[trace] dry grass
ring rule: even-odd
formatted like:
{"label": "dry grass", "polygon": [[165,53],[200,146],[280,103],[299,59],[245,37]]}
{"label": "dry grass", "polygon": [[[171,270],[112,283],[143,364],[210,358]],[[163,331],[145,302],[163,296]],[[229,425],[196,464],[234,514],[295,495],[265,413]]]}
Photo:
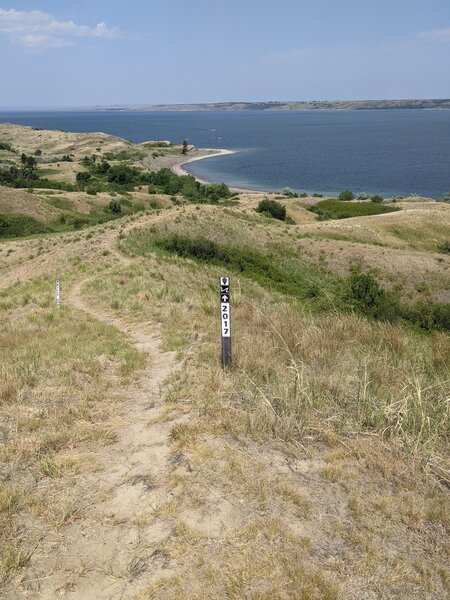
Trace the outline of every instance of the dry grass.
{"label": "dry grass", "polygon": [[298,231],[320,238],[331,238],[398,248],[407,248],[425,251],[437,251],[439,244],[448,239],[450,224],[450,205],[443,203],[431,202],[400,202],[395,205],[402,209],[399,212],[376,216],[318,222],[308,225],[297,227]]}
{"label": "dry grass", "polygon": [[[116,422],[110,418],[128,379],[142,360],[115,329],[99,324],[65,307],[58,313],[51,308],[55,264],[72,281],[97,274],[83,291],[96,305],[130,323],[160,323],[164,347],[176,351],[184,363],[165,388],[166,410],[147,419],[165,426],[171,448],[164,477],[156,483],[167,493],[148,518],[164,525],[167,536],[148,550],[147,560],[153,583],[138,585],[142,561],[138,555],[122,571],[111,570],[111,577],[137,583],[130,597],[148,600],[253,599],[358,600],[362,598],[442,600],[450,584],[447,547],[450,522],[448,485],[450,344],[446,333],[425,334],[335,311],[311,314],[306,308],[237,275],[232,278],[234,369],[224,373],[219,364],[217,301],[219,268],[152,254],[123,265],[115,246],[119,234],[125,247],[128,222],[96,229],[93,237],[62,235],[56,247],[45,241],[48,276],[7,289],[1,296],[1,365],[0,410],[2,414],[0,512],[2,543],[1,577],[5,579],[25,565],[38,539],[85,518],[76,475],[94,467],[97,449],[114,438]],[[227,210],[218,226],[218,208],[185,208],[158,216],[160,227],[217,235],[219,240],[283,250],[283,244],[302,251],[301,258],[307,260],[307,241],[296,239],[295,228],[272,223]],[[7,250],[13,247],[20,256],[17,272],[36,242],[6,244],[2,261],[15,265]]]}
{"label": "dry grass", "polygon": [[[190,420],[172,428],[173,451],[177,461],[172,481],[174,497],[159,513],[162,518],[172,520],[176,534],[163,549],[182,572],[160,580],[137,598],[298,598],[361,598],[364,594],[379,598],[442,597],[448,585],[447,549],[449,497],[444,485],[448,484],[449,379],[449,341],[446,333],[422,334],[385,323],[375,323],[354,315],[330,314],[313,316],[243,278],[233,277],[234,370],[226,373],[219,366],[216,283],[220,269],[171,258],[163,263],[149,253],[144,263],[120,269],[107,281],[101,277],[89,284],[89,294],[130,321],[155,320],[161,322],[166,347],[185,357],[185,367],[167,389],[168,415],[191,408]],[[214,227],[211,211],[207,208],[205,224]],[[267,533],[275,522],[279,538]],[[292,556],[297,557],[294,571],[290,570]],[[179,220],[175,227],[188,227]],[[236,230],[235,239],[245,234]],[[217,564],[224,566],[218,575]]]}
{"label": "dry grass", "polygon": [[72,482],[73,476],[90,464],[92,452],[100,445],[108,444],[115,437],[114,407],[118,399],[112,384],[120,379],[120,373],[130,374],[142,365],[142,357],[113,329],[86,318],[80,322],[78,315],[67,308],[57,310],[49,306],[48,279],[41,279],[32,284],[19,286],[2,295],[3,308],[0,313],[0,412],[1,416],[0,441],[1,482],[0,487],[0,580],[5,580],[25,563],[40,535],[47,529],[57,529],[70,520],[81,508]]}

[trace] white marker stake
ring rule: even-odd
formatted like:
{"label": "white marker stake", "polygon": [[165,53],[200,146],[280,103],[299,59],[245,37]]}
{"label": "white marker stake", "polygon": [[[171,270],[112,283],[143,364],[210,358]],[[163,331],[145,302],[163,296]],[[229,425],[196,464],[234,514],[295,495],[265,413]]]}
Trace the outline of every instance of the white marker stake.
{"label": "white marker stake", "polygon": [[221,358],[223,367],[231,367],[232,363],[231,344],[231,326],[230,303],[230,277],[220,277],[220,308],[221,330]]}
{"label": "white marker stake", "polygon": [[56,298],[55,296],[56,302],[56,308],[59,309],[60,307],[60,282],[58,278],[56,281]]}

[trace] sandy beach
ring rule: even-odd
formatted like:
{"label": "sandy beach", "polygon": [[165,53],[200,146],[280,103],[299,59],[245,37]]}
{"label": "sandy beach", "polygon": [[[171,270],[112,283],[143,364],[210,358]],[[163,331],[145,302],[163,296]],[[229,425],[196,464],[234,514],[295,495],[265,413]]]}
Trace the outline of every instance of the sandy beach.
{"label": "sandy beach", "polygon": [[[202,148],[201,151],[211,152],[212,153],[199,156],[190,157],[182,162],[172,166],[171,169],[176,175],[192,175],[199,183],[206,185],[213,182],[194,175],[185,169],[184,166],[189,163],[205,159],[237,153],[236,151],[225,149],[212,149]],[[270,194],[275,192],[260,189],[256,190],[230,186],[231,192],[259,194],[258,193]]]}
{"label": "sandy beach", "polygon": [[[180,175],[192,175],[187,170],[182,167],[187,164],[192,162],[214,157],[227,155],[236,153],[235,151],[224,149],[213,149],[205,148],[200,151],[211,152],[210,154],[195,156],[188,158],[182,162],[178,164],[172,166],[171,169],[175,174]],[[198,177],[196,177],[196,180],[204,184],[211,183]]]}

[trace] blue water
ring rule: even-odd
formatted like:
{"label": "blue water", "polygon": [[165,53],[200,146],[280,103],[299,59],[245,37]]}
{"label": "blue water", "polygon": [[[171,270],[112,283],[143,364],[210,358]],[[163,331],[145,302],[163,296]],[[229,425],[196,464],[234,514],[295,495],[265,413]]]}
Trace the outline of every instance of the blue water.
{"label": "blue water", "polygon": [[387,197],[415,193],[440,199],[450,188],[450,110],[387,110],[365,111],[193,112],[122,112],[110,111],[72,111],[0,112],[0,121],[46,128],[81,132],[103,131],[137,142],[153,139],[169,139],[177,143],[186,138],[198,147],[216,147],[238,150],[236,154],[199,161],[188,166],[189,171],[205,179],[219,181],[240,187],[278,191],[287,186],[295,190],[332,194],[348,187],[356,192],[376,193]]}

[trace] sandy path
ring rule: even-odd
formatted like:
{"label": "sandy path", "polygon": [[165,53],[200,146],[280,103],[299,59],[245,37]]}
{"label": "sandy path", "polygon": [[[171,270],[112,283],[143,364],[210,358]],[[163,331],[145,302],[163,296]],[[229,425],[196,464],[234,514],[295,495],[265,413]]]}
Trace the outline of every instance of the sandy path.
{"label": "sandy path", "polygon": [[[170,431],[175,421],[157,420],[164,405],[160,391],[164,381],[175,367],[174,354],[161,351],[159,338],[152,324],[129,324],[101,310],[96,304],[85,299],[81,291],[88,278],[77,283],[66,296],[67,301],[76,309],[92,318],[100,320],[124,333],[135,347],[148,354],[148,363],[141,376],[131,387],[123,388],[120,407],[121,424],[116,441],[112,444],[99,449],[95,457],[98,466],[95,472],[84,474],[77,483],[85,508],[81,517],[58,533],[49,534],[33,558],[22,579],[22,590],[10,598],[28,598],[53,599],[64,597],[76,600],[109,600],[122,598],[167,570],[167,557],[158,548],[171,534],[171,527],[155,514],[156,508],[167,501],[165,482],[167,471],[170,467],[169,456]],[[121,394],[118,380],[116,393]]]}

